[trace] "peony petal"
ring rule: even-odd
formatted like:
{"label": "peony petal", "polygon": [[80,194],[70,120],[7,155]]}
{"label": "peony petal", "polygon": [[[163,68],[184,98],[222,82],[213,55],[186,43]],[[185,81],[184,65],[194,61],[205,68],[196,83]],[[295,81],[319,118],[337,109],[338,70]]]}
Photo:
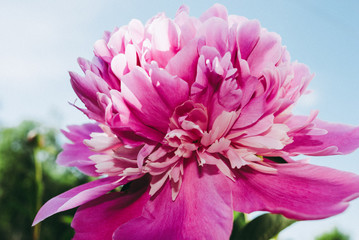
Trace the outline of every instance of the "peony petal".
{"label": "peony petal", "polygon": [[250,20],[252,21],[246,21],[239,25],[237,35],[237,41],[239,52],[241,59],[247,60],[248,56],[250,55],[257,43],[259,39],[260,31],[261,30],[259,21],[255,20]]}
{"label": "peony petal", "polygon": [[96,152],[103,152],[108,151],[112,152],[112,149],[116,149],[118,147],[123,145],[120,140],[116,136],[112,134],[110,135],[106,133],[93,133],[90,135],[92,139],[86,139],[82,142],[92,150]]}
{"label": "peony petal", "polygon": [[71,225],[75,231],[74,240],[86,240],[111,239],[114,232],[119,226],[141,215],[144,204],[149,200],[149,194],[146,192],[147,186],[142,179],[137,181],[135,181],[130,184],[130,188],[125,191],[118,192],[107,194],[101,197],[91,201],[81,206],[77,211]]}
{"label": "peony petal", "polygon": [[154,19],[148,30],[152,35],[152,47],[159,51],[164,52],[172,50],[172,48],[177,47],[178,47],[178,43],[179,39],[178,40],[179,31],[178,26],[175,25],[171,19],[164,17]]}
{"label": "peony petal", "polygon": [[281,40],[280,36],[278,34],[266,31],[267,30],[262,30],[260,37],[257,43],[251,53],[248,57],[247,61],[250,67],[251,75],[259,77],[266,68],[271,68],[275,66],[275,65],[280,59],[282,53]]}
{"label": "peony petal", "polygon": [[147,156],[151,154],[151,153],[154,149],[157,146],[155,145],[149,145],[145,144],[138,153],[137,158],[137,162],[138,168],[140,168],[141,169],[143,165],[144,160]]}
{"label": "peony petal", "polygon": [[103,132],[101,128],[96,124],[90,123],[86,123],[88,124],[78,125],[73,125],[67,126],[67,127],[69,131],[62,130],[61,132],[70,140],[74,143],[83,141],[83,139],[89,139],[92,132]]}
{"label": "peony petal", "polygon": [[225,162],[221,160],[221,158],[219,154],[212,154],[205,152],[203,153],[197,152],[197,158],[199,161],[201,165],[206,164],[213,165],[217,167],[220,172],[230,179],[234,181],[234,174],[230,168]]}
{"label": "peony petal", "polygon": [[197,102],[204,104],[205,106],[209,106],[213,100],[213,96],[215,95],[218,88],[221,82],[225,76],[220,75],[215,71],[216,66],[221,67],[219,61],[221,57],[219,52],[213,47],[203,46],[200,50],[200,56],[198,60],[197,73],[195,81],[191,87],[191,99]]}
{"label": "peony petal", "polygon": [[181,6],[179,10],[177,12],[174,21],[179,27],[180,29],[180,44],[181,48],[185,47],[193,38],[194,40],[197,31],[197,27],[201,24],[199,19],[194,18],[189,16],[189,11],[188,7],[186,10],[186,6]]}
{"label": "peony petal", "polygon": [[359,176],[351,173],[339,171],[334,169],[296,162],[297,163],[279,164],[271,164],[278,171],[274,174],[267,174],[256,171],[246,167],[242,167],[238,176],[238,179],[233,188],[234,210],[247,213],[255,211],[267,211],[282,214],[286,217],[301,220],[309,220],[326,218],[342,212],[349,206],[349,201],[359,196]]}
{"label": "peony petal", "polygon": [[282,149],[284,146],[282,142],[278,139],[266,136],[254,136],[252,137],[248,137],[240,138],[242,139],[236,141],[237,144],[239,144],[243,145],[247,147],[253,148],[257,148],[262,150],[265,149],[271,149],[269,150],[276,149]]}
{"label": "peony petal", "polygon": [[71,84],[73,88],[77,95],[85,105],[86,107],[93,115],[89,115],[89,117],[93,117],[96,120],[102,122],[103,120],[103,106],[98,102],[97,93],[103,93],[107,95],[109,94],[109,87],[107,83],[101,78],[91,71],[87,70],[85,73],[85,78],[75,73],[71,72],[69,73],[71,78]]}
{"label": "peony petal", "polygon": [[272,154],[274,149],[282,149],[284,146],[293,141],[288,137],[287,133],[289,129],[285,124],[273,124],[268,131],[265,132],[260,135],[252,136],[247,137],[247,136],[231,141],[235,143],[246,146],[250,148],[256,148],[257,154],[261,155]]}
{"label": "peony petal", "polygon": [[118,79],[121,79],[123,76],[124,75],[129,72],[127,60],[125,54],[121,53],[120,53],[113,58],[111,62],[111,69],[112,71]]}
{"label": "peony petal", "polygon": [[223,111],[222,114],[217,117],[214,122],[209,133],[205,132],[202,137],[201,142],[204,146],[208,146],[215,142],[217,140],[227,135],[234,123],[239,115],[235,112],[229,112]]}
{"label": "peony petal", "polygon": [[152,82],[153,86],[158,93],[158,94],[163,101],[169,108],[174,110],[177,106],[181,104],[188,99],[189,94],[189,90],[188,83],[180,78],[179,77],[175,77],[171,75],[166,71],[159,68],[153,68],[150,75]]}
{"label": "peony petal", "polygon": [[244,130],[245,134],[249,136],[253,136],[261,134],[269,129],[273,124],[274,120],[274,116],[273,115],[269,115],[265,117],[264,117],[259,120],[253,125],[250,126]]}
{"label": "peony petal", "polygon": [[122,93],[125,100],[131,107],[132,112],[147,125],[151,126],[155,128],[161,132],[165,133],[167,130],[169,122],[169,118],[173,111],[173,109],[169,109],[158,94],[154,87],[151,83],[151,79],[149,77],[143,69],[136,66],[129,74],[125,75],[122,79]]}
{"label": "peony petal", "polygon": [[100,57],[107,62],[110,62],[112,57],[112,55],[108,48],[105,40],[103,39],[99,39],[101,40],[97,40],[94,45],[94,52],[96,56]]}
{"label": "peony petal", "polygon": [[165,67],[170,59],[172,58],[179,49],[180,39],[180,29],[171,19],[167,18],[162,14],[157,18],[153,19],[152,23],[148,25],[147,30],[149,34],[151,34],[152,56],[153,60],[157,62],[160,67]]}
{"label": "peony petal", "polygon": [[200,239],[228,239],[231,232],[233,217],[230,189],[228,187],[228,179],[213,168],[207,167],[198,170],[197,164],[193,160],[185,169],[182,186],[176,200],[172,202],[170,182],[167,182],[159,194],[153,199],[147,203],[142,216],[128,222],[117,229],[114,235],[114,239],[130,239],[134,240],[139,239],[191,239],[195,238]]}
{"label": "peony petal", "polygon": [[[125,45],[126,43],[125,39],[126,31],[124,27],[122,27],[120,28],[115,30],[111,35],[108,41],[108,45],[107,43],[108,48],[111,52],[111,55],[115,56],[116,55],[120,53],[124,53],[125,49]],[[106,62],[110,62],[112,60],[105,60]]]}
{"label": "peony petal", "polygon": [[228,25],[227,21],[219,18],[210,18],[204,23],[198,31],[197,35],[198,37],[202,37],[203,36],[206,42],[206,46],[213,47],[217,49],[217,50],[221,55],[222,56],[226,53],[228,45]]}
{"label": "peony petal", "polygon": [[135,66],[137,66],[137,54],[135,46],[131,44],[127,44],[125,52],[126,57],[128,65],[129,70],[132,71]]}
{"label": "peony petal", "polygon": [[109,68],[109,64],[101,59],[101,58],[94,56],[91,62],[82,58],[78,58],[78,61],[79,65],[85,74],[86,71],[90,71],[107,82],[110,87],[111,88],[118,89],[120,86],[119,79],[114,76],[113,72]]}
{"label": "peony petal", "polygon": [[38,212],[33,222],[33,226],[48,217],[56,213],[70,209],[79,206],[99,197],[103,195],[109,191],[121,185],[126,184],[127,180],[120,181],[119,177],[107,177],[90,182],[79,186],[74,188],[51,199],[44,204]]}
{"label": "peony petal", "polygon": [[253,99],[245,106],[243,108],[240,112],[240,114],[237,120],[233,126],[233,129],[237,129],[247,127],[252,124],[256,122],[262,117],[265,112],[266,108],[265,96],[260,96]]}
{"label": "peony petal", "polygon": [[56,162],[61,165],[65,166],[74,167],[78,168],[81,172],[91,176],[96,176],[100,175],[96,172],[95,163],[88,158],[95,153],[89,149],[83,142],[85,140],[91,138],[89,134],[96,132],[102,132],[101,128],[96,124],[85,124],[83,125],[78,125],[68,126],[69,132],[62,131],[65,136],[73,142],[72,144],[67,143],[63,145],[63,150],[58,156]]}
{"label": "peony petal", "polygon": [[209,18],[216,17],[220,18],[226,21],[227,21],[228,17],[227,9],[222,5],[217,3],[218,4],[215,4],[205,12],[201,15],[200,20],[203,22],[209,19]]}
{"label": "peony petal", "polygon": [[[305,131],[306,134],[310,128],[312,131],[314,124],[312,123],[317,116],[319,112],[318,110],[315,111],[311,111],[310,115],[308,116],[297,116],[291,115],[284,121],[286,125],[290,128],[290,133],[294,135],[301,134],[303,134],[302,131]],[[327,134],[327,131],[323,129],[321,132],[323,133],[319,135]],[[313,134],[308,134],[311,135]]]}
{"label": "peony petal", "polygon": [[78,63],[83,72],[86,72],[88,70],[94,73],[98,76],[101,77],[101,71],[98,66],[94,63],[83,58],[79,57],[77,60]]}
{"label": "peony petal", "polygon": [[232,79],[228,79],[223,81],[219,90],[218,99],[219,106],[215,106],[218,108],[218,107],[222,107],[227,111],[232,111],[237,110],[240,104],[240,101],[242,97],[243,93],[241,89],[239,87],[236,79],[234,78]]}
{"label": "peony petal", "polygon": [[145,140],[144,136],[148,139],[159,141],[163,140],[164,134],[155,129],[148,126],[143,123],[138,117],[133,114],[125,102],[120,92],[116,90],[110,90],[111,99],[113,104],[114,111],[118,113],[114,117],[111,123],[112,129],[120,138],[126,144],[132,144],[138,142],[134,145],[141,145],[141,142]]}
{"label": "peony petal", "polygon": [[144,27],[141,21],[140,21],[136,19],[132,19],[129,24],[128,26],[128,30],[132,40],[135,44],[139,44],[143,39],[144,35]]}
{"label": "peony petal", "polygon": [[[174,76],[176,75],[191,85],[195,80],[197,66],[198,58],[198,52],[197,41],[193,40],[192,41],[182,48],[174,57],[170,59],[166,67],[166,69],[170,74]],[[180,66],[182,67],[177,67]]]}
{"label": "peony petal", "polygon": [[[293,137],[293,143],[286,146],[283,150],[293,155],[302,154],[317,156],[318,155],[348,154],[356,150],[359,146],[359,127],[341,124],[327,122],[316,119],[313,122],[316,128],[323,129],[329,133],[322,135],[309,135],[305,134],[301,135],[297,134],[297,135]],[[299,116],[296,118],[304,118]]]}

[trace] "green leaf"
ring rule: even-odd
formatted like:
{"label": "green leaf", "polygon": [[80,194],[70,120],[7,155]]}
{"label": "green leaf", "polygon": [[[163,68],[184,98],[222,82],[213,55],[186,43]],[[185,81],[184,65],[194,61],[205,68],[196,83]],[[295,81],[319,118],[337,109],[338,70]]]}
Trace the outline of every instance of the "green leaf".
{"label": "green leaf", "polygon": [[72,219],[73,221],[73,216],[65,215],[60,217],[60,221],[68,225],[71,225]]}
{"label": "green leaf", "polygon": [[242,229],[246,224],[246,215],[244,213],[238,212],[234,212],[234,219],[232,232],[230,238],[230,240],[240,239],[239,238],[240,231],[242,230]]}
{"label": "green leaf", "polygon": [[280,231],[284,229],[289,226],[295,222],[295,220],[285,218],[284,216],[275,214],[263,214],[245,225],[236,235],[236,239],[231,237],[231,240],[237,239],[244,240],[267,240],[272,238],[278,235]]}
{"label": "green leaf", "polygon": [[288,162],[284,159],[280,157],[269,157],[265,156],[265,158],[272,161],[276,163],[280,163],[281,164],[286,163]]}
{"label": "green leaf", "polygon": [[338,228],[334,228],[332,231],[328,232],[325,233],[315,238],[315,240],[349,240],[350,238],[350,236],[345,234],[337,229]]}

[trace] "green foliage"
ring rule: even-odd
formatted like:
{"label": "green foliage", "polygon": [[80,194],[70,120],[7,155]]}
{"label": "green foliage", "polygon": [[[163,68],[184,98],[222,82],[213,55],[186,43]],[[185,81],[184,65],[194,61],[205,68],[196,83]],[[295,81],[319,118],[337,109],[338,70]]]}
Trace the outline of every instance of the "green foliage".
{"label": "green foliage", "polygon": [[246,215],[243,213],[238,212],[234,212],[234,219],[232,233],[230,237],[230,240],[233,240],[240,239],[240,235],[241,231],[246,224],[247,222]]}
{"label": "green foliage", "polygon": [[[33,237],[32,222],[40,206],[49,199],[73,187],[88,181],[88,178],[74,171],[59,167],[55,162],[56,157],[60,150],[60,147],[56,138],[57,134],[54,130],[45,128],[33,122],[24,122],[17,127],[0,129],[0,233],[1,239],[37,239],[36,233]],[[40,239],[57,239],[70,239],[73,234],[73,230],[69,227],[70,219],[62,214],[57,214],[43,222],[41,226]],[[73,211],[65,213],[69,215],[73,215]]]}
{"label": "green foliage", "polygon": [[272,238],[277,236],[281,231],[295,222],[295,220],[288,219],[281,215],[275,214],[264,214],[260,216],[245,224],[245,218],[239,215],[235,216],[234,227],[232,231],[231,240],[236,240],[234,239],[243,240],[268,240]]}
{"label": "green foliage", "polygon": [[335,227],[332,231],[325,233],[320,236],[316,237],[315,240],[348,240],[350,239],[349,235],[347,235],[341,232],[336,228]]}

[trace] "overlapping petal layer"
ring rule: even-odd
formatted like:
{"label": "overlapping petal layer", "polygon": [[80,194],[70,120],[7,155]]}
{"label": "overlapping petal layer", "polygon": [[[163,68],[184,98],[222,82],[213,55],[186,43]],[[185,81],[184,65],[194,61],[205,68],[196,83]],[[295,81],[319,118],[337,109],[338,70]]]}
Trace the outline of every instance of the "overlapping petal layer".
{"label": "overlapping petal layer", "polygon": [[93,181],[79,186],[57,196],[51,199],[43,205],[37,214],[33,224],[34,225],[53,214],[59,212],[67,210],[72,208],[77,207],[101,196],[117,187],[126,183],[126,181],[122,181],[117,177],[107,177],[109,178],[104,178]]}
{"label": "overlapping petal layer", "polygon": [[72,226],[75,230],[75,234],[74,239],[85,239],[89,240],[102,239],[111,239],[112,236],[117,228],[130,220],[141,216],[142,210],[145,204],[149,199],[149,195],[145,194],[147,188],[146,179],[132,183],[131,188],[126,191],[110,193],[82,205],[75,214]]}
{"label": "overlapping petal layer", "polygon": [[198,169],[195,162],[191,162],[185,168],[184,172],[185,176],[182,184],[181,193],[175,201],[171,201],[171,188],[170,184],[166,184],[156,197],[151,200],[145,205],[141,217],[135,218],[119,227],[114,234],[114,239],[208,239],[219,239],[228,238],[231,232],[233,216],[231,192],[228,183],[229,179],[219,173],[216,169],[210,168]]}
{"label": "overlapping petal layer", "polygon": [[64,135],[74,143],[70,144],[68,143],[63,145],[63,151],[58,155],[57,159],[57,163],[64,166],[73,167],[77,167],[81,171],[86,174],[92,176],[100,176],[96,171],[95,163],[88,158],[94,153],[84,144],[84,139],[90,139],[90,133],[102,132],[101,131],[97,124],[86,124],[82,126],[68,126],[69,132],[63,131]]}

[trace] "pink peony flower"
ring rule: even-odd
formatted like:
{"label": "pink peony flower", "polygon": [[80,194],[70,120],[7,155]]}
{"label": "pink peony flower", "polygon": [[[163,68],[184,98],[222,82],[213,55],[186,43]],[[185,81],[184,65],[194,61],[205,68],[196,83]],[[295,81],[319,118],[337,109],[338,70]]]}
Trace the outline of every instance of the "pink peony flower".
{"label": "pink peony flower", "polygon": [[[233,210],[248,213],[260,210],[278,213],[293,219],[322,219],[342,212],[349,206],[349,201],[359,196],[359,175],[310,164],[304,161],[295,161],[290,158],[302,154],[312,156],[342,154],[347,154],[359,147],[359,127],[329,123],[316,119],[317,111],[313,111],[308,117],[292,115],[291,110],[300,96],[306,93],[306,88],[313,76],[305,65],[290,61],[289,53],[281,44],[280,36],[261,27],[258,21],[238,16],[228,16],[225,7],[217,4],[208,10],[198,19],[190,16],[186,7],[181,7],[173,20],[162,14],[155,16],[144,25],[139,20],[133,20],[126,26],[105,33],[103,38],[95,43],[93,61],[78,59],[85,76],[70,72],[72,87],[85,106],[81,111],[97,123],[69,127],[69,131],[64,133],[73,143],[64,145],[64,150],[58,157],[58,164],[74,167],[88,175],[102,178],[70,190],[48,201],[40,210],[35,218],[34,225],[55,213],[80,206],[72,223],[77,239],[228,239],[231,233],[233,218]],[[121,191],[110,191],[122,185]]]}

